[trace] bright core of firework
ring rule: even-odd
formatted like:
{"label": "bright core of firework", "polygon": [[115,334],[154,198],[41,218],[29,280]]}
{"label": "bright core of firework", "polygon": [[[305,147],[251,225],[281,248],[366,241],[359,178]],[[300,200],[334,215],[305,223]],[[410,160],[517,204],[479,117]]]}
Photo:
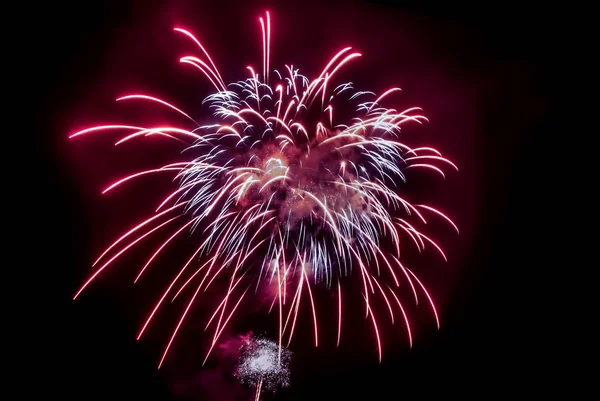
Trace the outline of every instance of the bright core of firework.
{"label": "bright core of firework", "polygon": [[155,232],[175,226],[151,255],[135,277],[136,283],[156,258],[181,234],[193,230],[202,234],[188,260],[174,275],[139,330],[139,340],[165,300],[188,296],[184,309],[163,353],[159,367],[163,362],[192,305],[211,285],[218,286],[223,295],[206,326],[215,328],[208,356],[228,323],[250,289],[265,285],[275,289],[270,310],[277,304],[279,349],[291,343],[301,303],[309,301],[315,347],[319,344],[318,313],[313,293],[318,285],[335,291],[337,306],[337,345],[342,331],[343,282],[353,270],[361,282],[362,292],[350,296],[364,298],[364,317],[371,321],[380,361],[383,348],[372,299],[383,300],[392,322],[401,314],[411,346],[412,339],[408,318],[397,289],[404,280],[418,304],[420,294],[425,294],[439,328],[439,320],[432,298],[416,274],[400,261],[401,244],[406,240],[421,252],[430,248],[446,259],[441,247],[421,230],[430,216],[443,219],[457,231],[458,227],[444,214],[432,206],[412,204],[397,190],[413,169],[422,169],[445,177],[443,167],[457,167],[432,147],[412,147],[400,140],[402,126],[427,122],[418,107],[399,110],[381,105],[400,93],[400,88],[391,88],[378,95],[373,92],[357,90],[351,82],[338,84],[336,72],[361,55],[346,46],[329,60],[320,74],[311,81],[290,64],[281,70],[270,70],[271,20],[268,12],[260,21],[263,46],[262,76],[248,65],[248,79],[226,85],[207,50],[189,31],[179,28],[174,30],[194,43],[199,55],[181,57],[179,61],[200,71],[216,89],[202,102],[213,114],[212,123],[201,125],[188,113],[166,101],[147,94],[131,94],[120,97],[116,101],[147,101],[176,112],[186,125],[149,127],[125,124],[95,126],[74,133],[71,138],[100,133],[130,132],[116,141],[115,146],[134,146],[139,140],[165,140],[181,146],[181,161],[128,175],[108,186],[102,193],[106,194],[135,179],[153,174],[173,174],[175,184],[157,207],[154,214],[128,231],[107,248],[94,263],[98,268],[76,294],[75,298],[98,276],[125,252]]}
{"label": "bright core of firework", "polygon": [[270,391],[274,391],[279,388],[289,386],[290,374],[289,364],[291,360],[292,353],[286,347],[279,348],[278,344],[270,340],[260,337],[246,340],[243,349],[240,361],[236,368],[235,375],[243,382],[258,388],[260,386]]}

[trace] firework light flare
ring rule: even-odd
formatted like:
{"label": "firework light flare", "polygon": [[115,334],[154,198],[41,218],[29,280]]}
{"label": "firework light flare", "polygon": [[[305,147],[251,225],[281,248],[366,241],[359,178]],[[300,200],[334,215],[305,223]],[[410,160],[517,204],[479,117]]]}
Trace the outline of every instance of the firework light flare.
{"label": "firework light flare", "polygon": [[236,368],[235,375],[241,382],[255,387],[256,391],[255,400],[259,400],[261,392],[265,390],[273,392],[280,388],[289,386],[290,382],[290,371],[289,366],[292,355],[291,351],[284,347],[280,348],[277,343],[268,339],[261,337],[252,338],[246,339],[242,347],[242,352],[240,360]]}
{"label": "firework light flare", "polygon": [[[103,194],[117,192],[121,186],[157,174],[173,176],[173,185],[153,214],[114,241],[94,262],[95,271],[76,293],[74,299],[98,276],[108,271],[119,257],[147,237],[160,232],[166,239],[152,252],[135,277],[135,283],[143,277],[159,254],[185,233],[195,232],[200,239],[191,250],[187,263],[177,269],[142,324],[137,337],[141,339],[163,304],[188,296],[160,359],[162,366],[192,306],[211,285],[223,292],[205,328],[213,332],[208,356],[241,303],[252,298],[260,286],[271,288],[271,310],[275,304],[278,318],[277,346],[281,355],[292,340],[301,309],[309,313],[315,346],[319,345],[319,312],[314,292],[323,288],[335,291],[336,315],[327,317],[337,326],[337,346],[343,331],[343,304],[346,297],[364,299],[364,315],[371,323],[380,361],[383,352],[374,299],[382,313],[404,324],[409,344],[413,345],[410,325],[399,289],[402,281],[416,303],[424,295],[439,329],[439,318],[431,296],[417,274],[400,261],[400,243],[408,242],[421,252],[432,250],[445,260],[446,255],[435,241],[420,230],[430,218],[441,219],[458,232],[456,225],[442,212],[430,206],[410,203],[398,189],[413,169],[422,169],[445,178],[446,170],[458,168],[433,147],[411,147],[399,139],[403,126],[428,122],[418,107],[399,110],[383,107],[402,91],[393,87],[380,94],[355,89],[353,83],[337,83],[337,72],[362,55],[347,46],[336,53],[313,80],[301,75],[295,66],[286,64],[282,70],[271,69],[271,20],[268,12],[259,19],[263,42],[262,72],[248,65],[249,78],[226,85],[212,58],[197,38],[186,29],[176,27],[173,31],[198,49],[195,55],[181,57],[179,61],[203,75],[216,89],[202,102],[213,114],[212,124],[199,125],[190,114],[171,103],[147,94],[128,94],[117,98],[118,103],[153,102],[180,116],[183,126],[150,126],[118,124],[96,126],[75,132],[70,138],[121,133],[114,146],[134,146],[150,138],[181,144],[181,161],[130,174],[105,187]],[[345,280],[360,279],[361,293],[345,293]]]}

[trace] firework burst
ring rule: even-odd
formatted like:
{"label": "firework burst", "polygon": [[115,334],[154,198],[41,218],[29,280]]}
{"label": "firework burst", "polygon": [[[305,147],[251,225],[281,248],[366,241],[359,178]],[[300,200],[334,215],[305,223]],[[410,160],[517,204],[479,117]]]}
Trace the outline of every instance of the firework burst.
{"label": "firework burst", "polygon": [[290,382],[290,374],[289,365],[292,354],[286,347],[280,348],[277,343],[261,337],[246,339],[242,347],[242,354],[239,362],[236,368],[235,375],[242,383],[248,384],[256,388],[256,400],[260,399],[260,395],[263,389],[273,392],[280,388],[289,386]]}
{"label": "firework burst", "polygon": [[405,124],[421,124],[427,121],[418,107],[399,111],[382,105],[400,92],[400,88],[392,88],[380,94],[355,89],[353,83],[337,84],[336,78],[338,71],[362,55],[347,47],[336,53],[318,76],[310,80],[290,64],[279,70],[271,70],[271,21],[268,11],[260,21],[263,46],[262,74],[248,65],[248,79],[227,85],[205,48],[187,29],[175,28],[176,33],[196,44],[199,54],[182,57],[180,62],[199,71],[216,89],[203,102],[215,117],[211,125],[199,125],[190,114],[170,103],[147,94],[131,94],[117,98],[119,102],[140,101],[155,102],[186,118],[190,124],[182,127],[169,126],[151,127],[120,124],[96,126],[72,134],[70,138],[109,132],[126,132],[114,143],[118,147],[155,136],[182,144],[182,161],[128,175],[108,186],[102,193],[113,191],[139,177],[154,174],[172,174],[174,186],[150,217],[128,231],[108,247],[95,262],[96,270],[77,292],[75,298],[100,274],[106,271],[122,254],[154,232],[162,231],[166,238],[149,257],[135,278],[136,283],[159,254],[184,232],[198,231],[202,238],[191,251],[188,261],[178,270],[150,312],[137,336],[141,338],[164,301],[190,293],[184,309],[160,359],[161,366],[190,309],[201,293],[212,285],[219,285],[223,295],[207,324],[214,332],[207,358],[239,305],[262,285],[275,288],[272,303],[278,310],[278,347],[280,355],[293,338],[301,303],[310,303],[315,347],[319,343],[317,306],[312,293],[317,285],[336,291],[337,311],[337,342],[339,346],[342,329],[343,282],[350,276],[358,277],[361,283],[365,317],[372,322],[380,361],[382,349],[377,322],[371,299],[384,299],[392,319],[399,311],[412,347],[410,326],[401,298],[395,290],[403,280],[409,284],[416,302],[420,293],[425,295],[439,328],[439,320],[431,296],[415,273],[400,261],[400,244],[406,239],[420,251],[430,248],[446,259],[441,247],[418,228],[429,216],[446,220],[458,233],[458,229],[445,214],[429,206],[412,204],[398,193],[398,186],[405,181],[407,172],[415,168],[425,169],[444,177],[444,168],[458,168],[431,147],[411,147],[398,139]]}

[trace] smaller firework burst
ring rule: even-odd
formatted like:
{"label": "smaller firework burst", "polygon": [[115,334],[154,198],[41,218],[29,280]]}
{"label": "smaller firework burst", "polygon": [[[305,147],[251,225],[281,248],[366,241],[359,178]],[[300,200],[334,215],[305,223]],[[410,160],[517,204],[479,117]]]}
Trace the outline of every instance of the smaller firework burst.
{"label": "smaller firework burst", "polygon": [[236,369],[235,376],[243,383],[248,384],[256,388],[256,400],[260,399],[260,395],[263,389],[274,392],[279,388],[289,386],[290,380],[290,372],[289,365],[292,354],[287,348],[281,347],[272,341],[262,337],[254,337],[246,340],[243,345],[241,357]]}

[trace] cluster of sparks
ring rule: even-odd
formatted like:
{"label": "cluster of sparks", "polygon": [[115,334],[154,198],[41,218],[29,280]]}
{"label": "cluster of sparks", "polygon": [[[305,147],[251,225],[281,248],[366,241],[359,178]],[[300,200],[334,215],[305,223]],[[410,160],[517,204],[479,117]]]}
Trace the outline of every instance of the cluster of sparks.
{"label": "cluster of sparks", "polygon": [[235,376],[243,383],[248,384],[256,388],[256,400],[260,399],[260,395],[263,389],[274,392],[279,388],[289,386],[290,380],[290,371],[289,366],[292,354],[287,348],[280,348],[276,342],[260,337],[247,339],[243,345],[240,361],[236,367]]}
{"label": "cluster of sparks", "polygon": [[[382,349],[378,326],[371,300],[377,296],[384,300],[392,320],[397,312],[405,324],[410,345],[412,340],[409,322],[403,304],[395,290],[403,279],[410,285],[416,303],[424,293],[439,326],[439,320],[431,296],[415,273],[400,261],[400,242],[406,238],[422,252],[428,245],[446,259],[440,246],[416,227],[430,217],[445,219],[458,233],[456,225],[443,213],[429,206],[412,204],[398,193],[398,185],[406,180],[405,172],[413,168],[423,168],[444,176],[443,167],[457,167],[431,147],[412,148],[398,140],[402,125],[427,122],[417,106],[401,111],[381,106],[382,102],[401,91],[394,87],[378,95],[372,92],[355,90],[352,83],[334,84],[337,71],[361,55],[348,47],[335,54],[316,78],[311,81],[290,64],[280,71],[270,69],[271,20],[268,12],[260,21],[263,43],[263,75],[248,67],[249,79],[226,85],[205,47],[188,31],[177,27],[173,30],[191,40],[199,48],[199,56],[184,56],[179,61],[198,69],[216,89],[204,102],[214,115],[214,124],[200,126],[191,116],[167,101],[145,94],[132,94],[117,98],[119,102],[132,100],[155,102],[186,118],[191,128],[170,126],[148,127],[117,124],[91,127],[72,134],[71,138],[104,132],[130,132],[114,143],[119,146],[150,137],[162,137],[182,144],[182,161],[129,175],[108,186],[102,193],[108,193],[138,177],[153,174],[174,174],[175,187],[158,206],[154,214],[128,231],[109,246],[94,263],[97,268],[76,294],[75,298],[125,252],[155,232],[176,226],[148,259],[135,278],[136,283],[160,253],[181,234],[193,230],[202,231],[202,240],[159,298],[139,331],[139,340],[167,298],[173,300],[190,288],[188,300],[160,360],[161,366],[191,308],[201,293],[216,282],[224,282],[222,299],[215,309],[206,327],[215,327],[208,357],[240,303],[261,284],[274,288],[271,308],[278,305],[278,357],[292,340],[302,300],[309,299],[315,346],[319,343],[318,314],[313,291],[317,285],[335,290],[337,302],[337,342],[339,346],[342,324],[343,281],[356,269],[360,277],[366,317],[372,321],[380,361]],[[342,121],[336,119],[337,109],[347,113],[350,104],[356,104],[352,119]],[[259,341],[260,346],[271,351],[270,345]],[[384,237],[391,246],[381,246]]]}

